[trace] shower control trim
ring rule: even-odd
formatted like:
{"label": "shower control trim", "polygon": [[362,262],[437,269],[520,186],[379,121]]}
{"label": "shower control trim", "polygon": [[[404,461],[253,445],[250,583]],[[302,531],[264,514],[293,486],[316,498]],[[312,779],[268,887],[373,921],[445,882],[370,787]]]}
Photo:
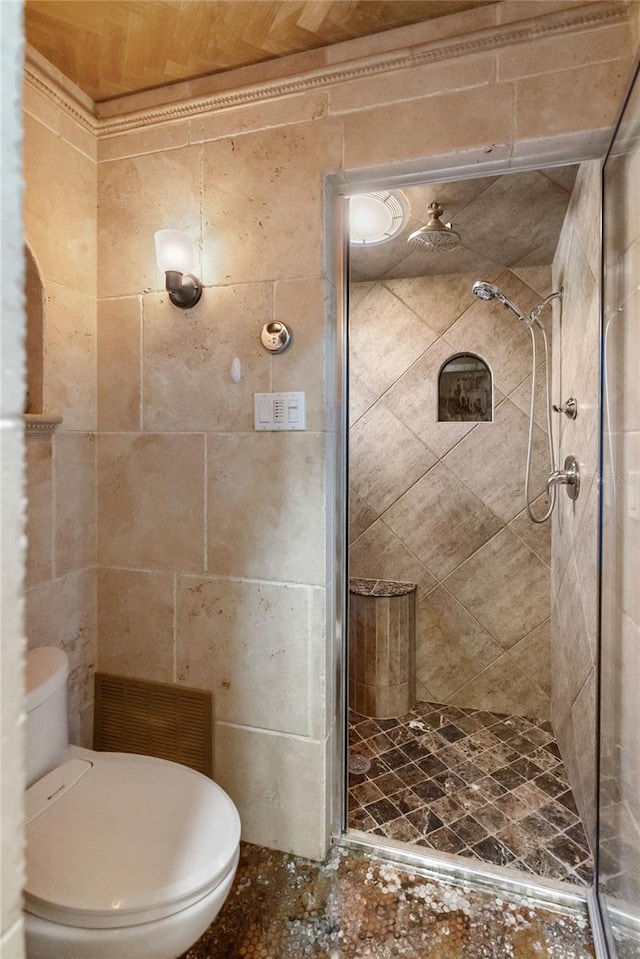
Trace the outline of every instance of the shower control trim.
{"label": "shower control trim", "polygon": [[578,412],[578,405],[576,397],[570,397],[566,402],[559,405],[553,404],[553,411],[560,413],[564,413],[569,419],[574,420],[576,419]]}
{"label": "shower control trim", "polygon": [[282,353],[287,349],[291,342],[291,332],[283,322],[267,322],[262,328],[260,335],[260,341],[263,347],[272,354]]}
{"label": "shower control trim", "polygon": [[565,485],[567,494],[571,500],[577,500],[580,490],[580,470],[578,460],[572,455],[568,455],[565,460],[563,470],[555,470],[549,475],[546,486],[548,495],[554,486],[561,485]]}

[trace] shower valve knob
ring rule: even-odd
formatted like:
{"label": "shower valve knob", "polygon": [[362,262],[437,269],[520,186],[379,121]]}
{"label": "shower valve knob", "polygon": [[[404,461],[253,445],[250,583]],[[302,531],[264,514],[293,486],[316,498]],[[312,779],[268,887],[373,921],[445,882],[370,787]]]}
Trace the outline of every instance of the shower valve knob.
{"label": "shower valve knob", "polygon": [[570,419],[575,420],[578,412],[578,405],[575,397],[570,397],[566,402],[559,405],[560,406],[553,404],[553,410],[559,413],[563,413]]}
{"label": "shower valve knob", "polygon": [[580,491],[580,470],[578,461],[575,456],[569,455],[564,462],[564,468],[561,470],[554,470],[549,476],[547,480],[547,495],[549,495],[552,488],[558,485],[565,485],[567,494],[571,500],[576,500]]}

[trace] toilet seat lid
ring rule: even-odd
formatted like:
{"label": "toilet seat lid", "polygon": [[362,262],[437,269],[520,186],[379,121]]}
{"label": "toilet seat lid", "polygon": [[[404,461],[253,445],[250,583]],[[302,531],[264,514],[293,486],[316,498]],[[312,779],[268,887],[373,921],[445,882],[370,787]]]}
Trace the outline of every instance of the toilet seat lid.
{"label": "toilet seat lid", "polygon": [[[73,759],[44,777],[26,792],[31,818],[27,825],[27,880],[24,905],[28,912],[62,924],[99,928],[132,925],[170,915],[197,901],[218,885],[235,865],[240,837],[240,821],[236,808],[225,792],[208,778],[186,767],[160,759],[117,753],[88,753],[90,764]],[[40,801],[29,800],[33,790],[39,790]]]}

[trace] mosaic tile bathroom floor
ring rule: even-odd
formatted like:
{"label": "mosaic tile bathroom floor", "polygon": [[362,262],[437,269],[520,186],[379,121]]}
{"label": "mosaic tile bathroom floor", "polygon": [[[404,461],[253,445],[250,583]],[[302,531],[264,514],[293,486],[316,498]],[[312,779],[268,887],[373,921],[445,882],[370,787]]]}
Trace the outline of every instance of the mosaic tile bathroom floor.
{"label": "mosaic tile bathroom floor", "polygon": [[420,701],[408,715],[398,719],[374,720],[350,713],[350,757],[363,756],[371,762],[368,772],[349,776],[349,828],[502,865],[540,876],[588,885],[592,880],[593,864],[582,825],[550,723]]}
{"label": "mosaic tile bathroom floor", "polygon": [[583,959],[593,959],[594,953],[586,916],[567,915],[539,908],[524,899],[506,901],[488,893],[426,878],[384,863],[334,848],[324,865],[243,843],[236,882],[217,920],[181,959],[387,959]]}

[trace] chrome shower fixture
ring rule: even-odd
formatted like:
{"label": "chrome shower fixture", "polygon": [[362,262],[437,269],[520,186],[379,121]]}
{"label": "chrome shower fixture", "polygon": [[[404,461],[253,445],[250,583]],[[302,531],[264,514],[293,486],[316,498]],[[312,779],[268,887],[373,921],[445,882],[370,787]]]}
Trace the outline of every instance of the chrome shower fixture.
{"label": "chrome shower fixture", "polygon": [[428,204],[429,219],[426,225],[411,233],[407,242],[415,249],[422,252],[446,252],[454,249],[461,244],[461,236],[452,228],[450,223],[444,224],[439,221],[444,212],[440,204],[434,201]]}
{"label": "chrome shower fixture", "polygon": [[[556,470],[556,466],[551,413],[550,353],[547,334],[539,318],[546,306],[555,299],[563,300],[563,289],[549,295],[528,314],[524,314],[496,285],[483,280],[476,280],[472,286],[472,294],[484,301],[497,300],[514,313],[518,319],[524,322],[531,335],[532,357],[531,390],[528,439],[524,486],[526,510],[531,521],[537,524],[543,523],[548,520],[552,513],[556,502],[556,488],[558,484],[566,484],[568,494],[575,499],[579,492],[579,469],[567,460],[563,471]],[[542,516],[535,516],[532,511],[529,491],[533,443],[537,365],[537,349],[534,325],[538,328],[543,344],[545,359],[545,391],[548,453],[551,470],[547,485],[548,507]]]}
{"label": "chrome shower fixture", "polygon": [[485,301],[496,299],[509,309],[522,321],[528,320],[523,312],[504,294],[500,290],[496,285],[483,280],[476,280],[472,286],[472,293],[477,297]]}
{"label": "chrome shower fixture", "polygon": [[549,295],[536,307],[528,314],[524,314],[496,285],[483,280],[476,280],[472,286],[472,293],[480,299],[487,301],[496,299],[513,312],[519,320],[525,322],[527,326],[531,327],[534,323],[538,322],[541,314],[546,306],[555,299],[562,299],[563,293],[562,289]]}

